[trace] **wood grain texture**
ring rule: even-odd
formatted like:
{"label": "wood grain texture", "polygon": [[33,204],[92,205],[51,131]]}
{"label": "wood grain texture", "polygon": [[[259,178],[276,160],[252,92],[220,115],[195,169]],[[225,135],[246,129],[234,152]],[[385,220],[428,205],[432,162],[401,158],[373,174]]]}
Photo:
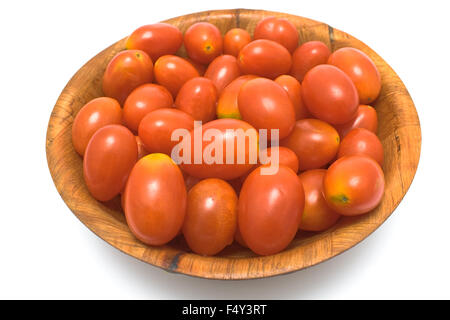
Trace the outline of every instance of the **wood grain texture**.
{"label": "wood grain texture", "polygon": [[[405,86],[389,65],[365,44],[349,35],[326,24],[288,14],[253,10],[237,9],[230,10],[202,12],[175,18],[165,21],[179,27],[183,33],[191,24],[200,21],[207,21],[216,25],[223,34],[232,27],[246,28],[252,35],[256,24],[262,17],[273,16],[286,17],[297,26],[300,36],[300,43],[312,40],[324,41],[332,50],[347,46],[358,48],[368,54],[378,67],[382,78],[382,92],[374,104],[379,118],[379,135],[385,151],[385,166],[386,190],[382,203],[373,211],[363,216],[342,218],[333,228],[321,233],[300,232],[287,249],[276,255],[264,257],[257,256],[236,244],[227,248],[217,257],[205,257],[191,253],[181,236],[161,247],[146,246],[133,236],[127,226],[117,198],[104,205],[91,197],[84,183],[82,173],[82,161],[73,148],[71,141],[71,128],[74,117],[82,106],[90,100],[103,95],[101,88],[101,79],[108,62],[118,52],[124,49],[125,38],[95,56],[74,75],[61,94],[52,112],[48,126],[46,146],[48,165],[58,192],[71,210],[88,228],[111,245],[132,256],[168,271],[206,278],[223,279],[245,279],[266,277],[283,274],[309,267],[333,257],[350,248],[365,238],[384,222],[395,209],[407,191],[413,179],[419,160],[421,144],[421,134],[419,120],[413,103]],[[182,48],[178,54],[184,56],[185,52]]]}

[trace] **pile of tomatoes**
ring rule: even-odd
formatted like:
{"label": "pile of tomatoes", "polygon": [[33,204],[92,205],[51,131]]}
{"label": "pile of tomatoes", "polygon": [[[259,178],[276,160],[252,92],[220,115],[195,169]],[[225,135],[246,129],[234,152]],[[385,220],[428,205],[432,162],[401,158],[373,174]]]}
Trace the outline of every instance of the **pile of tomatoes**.
{"label": "pile of tomatoes", "polygon": [[[381,78],[376,66],[366,54],[354,48],[344,47],[332,53],[324,43],[317,41],[302,42],[295,26],[288,19],[269,17],[256,24],[253,37],[245,29],[235,28],[222,35],[217,27],[207,21],[192,24],[184,34],[175,26],[159,23],[140,27],[127,38],[125,50],[116,54],[106,67],[102,84],[104,96],[92,100],[81,108],[73,122],[72,135],[74,149],[83,157],[84,178],[88,189],[95,199],[104,202],[120,196],[128,225],[135,236],[147,245],[164,245],[182,233],[193,252],[204,255],[215,255],[235,241],[261,255],[269,255],[285,250],[299,230],[319,232],[332,227],[342,215],[351,216],[367,213],[379,204],[384,194],[383,147],[377,136],[377,112],[369,105],[378,97],[381,87]],[[272,164],[259,159],[253,164],[248,158],[254,147],[249,143],[240,149],[235,148],[231,158],[245,157],[244,163],[210,163],[203,161],[177,165],[170,156],[179,141],[173,141],[172,132],[181,128],[193,137],[200,129],[201,151],[205,151],[211,143],[211,137],[201,136],[209,129],[215,129],[214,142],[225,145],[238,139],[229,129],[241,129],[257,132],[267,128],[270,141],[266,150],[269,156],[278,151],[280,165],[274,174],[264,174],[263,170]],[[194,127],[194,121],[202,121],[202,127]],[[188,148],[198,148],[193,139]],[[185,58],[175,54],[183,51],[184,46]]]}

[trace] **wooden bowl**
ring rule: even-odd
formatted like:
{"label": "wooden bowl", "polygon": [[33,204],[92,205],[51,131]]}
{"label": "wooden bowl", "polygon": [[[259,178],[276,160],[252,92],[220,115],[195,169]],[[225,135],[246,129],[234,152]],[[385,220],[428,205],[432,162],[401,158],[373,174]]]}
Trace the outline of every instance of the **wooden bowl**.
{"label": "wooden bowl", "polygon": [[[333,257],[350,248],[368,236],[388,218],[406,193],[412,181],[418,164],[421,145],[421,134],[419,120],[412,100],[401,80],[386,62],[365,44],[351,36],[326,24],[288,14],[263,11],[238,9],[230,10],[201,12],[164,21],[179,27],[182,32],[195,22],[208,21],[217,26],[223,34],[231,28],[238,27],[246,29],[252,34],[257,22],[267,16],[287,17],[298,28],[301,43],[312,40],[319,40],[327,44],[332,51],[347,46],[358,48],[370,56],[377,66],[382,78],[382,91],[374,104],[379,118],[379,136],[384,148],[385,158],[384,170],[386,182],[385,195],[380,205],[370,213],[356,217],[344,217],[333,227],[325,232],[317,233],[300,232],[288,248],[278,254],[270,256],[258,256],[236,244],[228,247],[216,257],[206,257],[191,253],[181,236],[166,245],[158,247],[147,246],[136,239],[129,230],[118,198],[106,204],[100,203],[90,196],[83,180],[82,159],[75,151],[71,142],[71,129],[74,118],[81,107],[90,100],[103,95],[101,87],[102,76],[109,60],[118,52],[124,49],[125,39],[117,42],[94,57],[73,76],[61,94],[52,112],[48,126],[46,146],[48,165],[57,190],[70,209],[88,228],[111,245],[132,256],[168,271],[206,278],[219,279],[245,279],[266,277],[283,274],[309,267]],[[186,55],[182,48],[178,54]]]}

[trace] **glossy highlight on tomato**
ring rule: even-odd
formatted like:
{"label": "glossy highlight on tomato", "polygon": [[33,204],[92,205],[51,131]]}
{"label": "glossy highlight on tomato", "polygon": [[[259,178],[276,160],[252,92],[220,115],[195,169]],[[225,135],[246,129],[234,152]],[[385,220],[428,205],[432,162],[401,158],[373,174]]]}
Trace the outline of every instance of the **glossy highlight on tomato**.
{"label": "glossy highlight on tomato", "polygon": [[348,133],[343,139],[339,148],[338,155],[338,159],[344,156],[361,155],[365,155],[370,157],[377,161],[380,166],[384,165],[383,164],[384,156],[383,147],[378,137],[372,132],[366,129],[362,128],[355,128]]}
{"label": "glossy highlight on tomato", "polygon": [[203,64],[207,64],[214,60],[218,56],[222,54],[223,48],[223,41],[222,36],[218,28],[213,24],[206,22],[198,22],[189,27],[184,34],[184,43],[188,56],[195,61]]}
{"label": "glossy highlight on tomato", "polygon": [[307,72],[316,66],[322,64],[326,64],[331,53],[329,48],[321,41],[308,41],[299,46],[294,52],[292,56],[292,67],[290,73],[293,76],[300,82],[302,82]]}
{"label": "glossy highlight on tomato", "polygon": [[226,86],[241,75],[240,69],[238,65],[236,57],[229,55],[221,55],[213,60],[208,67],[205,73],[205,77],[210,79],[213,82],[217,89],[217,92],[220,94]]}
{"label": "glossy highlight on tomato", "polygon": [[245,29],[237,28],[233,28],[226,33],[224,37],[224,54],[228,54],[237,57],[239,54],[240,50],[252,40],[250,34]]}

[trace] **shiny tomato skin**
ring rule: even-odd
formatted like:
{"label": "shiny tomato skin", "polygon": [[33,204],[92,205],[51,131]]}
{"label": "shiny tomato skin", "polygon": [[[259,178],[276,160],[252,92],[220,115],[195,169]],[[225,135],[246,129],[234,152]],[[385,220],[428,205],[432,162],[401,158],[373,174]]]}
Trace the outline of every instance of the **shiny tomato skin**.
{"label": "shiny tomato skin", "polygon": [[238,62],[240,69],[243,74],[250,74],[268,78],[270,79],[274,79],[280,75],[289,73],[292,63],[292,59],[288,50],[278,43],[270,40],[262,39],[258,40],[255,40],[243,47],[238,56]]}
{"label": "shiny tomato skin", "polygon": [[252,41],[250,34],[246,30],[239,28],[233,28],[226,33],[224,37],[224,54],[228,54],[237,57],[241,49],[246,45]]}
{"label": "shiny tomato skin", "polygon": [[223,52],[223,38],[218,28],[213,24],[206,22],[199,22],[190,26],[186,31],[184,35],[184,43],[188,56],[195,61],[204,64],[208,64]]}
{"label": "shiny tomato skin", "polygon": [[142,141],[139,136],[135,136],[137,144],[138,150],[138,160],[149,154],[150,153],[146,150],[144,145]]}
{"label": "shiny tomato skin", "polygon": [[183,224],[186,210],[187,200],[187,194],[186,189],[181,171],[169,156],[159,153],[154,153],[146,156],[138,161],[131,172],[124,193],[124,208],[127,224],[134,235],[141,241],[149,245],[163,245],[170,241],[177,236]]}
{"label": "shiny tomato skin", "polygon": [[182,86],[175,101],[176,108],[189,114],[196,120],[201,121],[204,123],[211,121],[215,118],[216,110],[216,104],[218,97],[217,90],[214,84],[210,79],[203,77],[197,77],[189,80]]}
{"label": "shiny tomato skin", "polygon": [[138,28],[127,38],[126,47],[128,49],[136,49],[144,51],[151,57],[152,61],[156,61],[160,56],[171,54],[175,54],[181,46],[183,41],[183,36],[180,30],[176,27],[166,23],[154,23],[156,24],[145,25]]}
{"label": "shiny tomato skin", "polygon": [[336,125],[334,126],[340,135],[342,140],[352,129],[357,128],[364,128],[376,134],[378,126],[378,119],[376,110],[372,107],[368,105],[359,105],[356,116],[350,121],[344,124],[340,125]]}
{"label": "shiny tomato skin", "polygon": [[303,186],[305,194],[305,205],[299,228],[301,230],[318,232],[319,231],[323,231],[334,225],[340,217],[340,215],[329,207],[323,195],[323,180],[326,173],[326,169],[318,169],[314,170],[309,170],[302,173],[299,176]]}
{"label": "shiny tomato skin", "polygon": [[[270,147],[266,149],[268,159],[267,157],[266,161],[262,160],[264,159],[259,159],[261,164],[264,165],[264,164],[268,165],[272,163],[273,161],[272,157],[274,152],[274,151],[278,150],[278,161],[279,165],[283,165],[290,168],[296,173],[298,172],[299,166],[299,161],[297,156],[294,151],[288,148],[281,146],[277,146],[279,147]],[[260,155],[262,151],[260,149]]]}
{"label": "shiny tomato skin", "polygon": [[267,136],[272,138],[270,129],[279,129],[279,140],[287,137],[292,130],[295,124],[295,112],[294,107],[286,91],[280,86],[272,80],[263,78],[258,78],[249,81],[243,84],[238,95],[238,101],[239,111],[243,119],[252,125],[257,129],[268,129]]}
{"label": "shiny tomato skin", "polygon": [[366,129],[362,128],[355,128],[348,133],[343,139],[339,148],[338,155],[338,159],[344,156],[361,155],[365,155],[370,157],[377,161],[380,166],[382,166],[384,158],[383,147],[381,142],[377,136],[372,132]]}
{"label": "shiny tomato skin", "polygon": [[[195,128],[191,132],[191,158],[190,163],[181,163],[180,165],[183,171],[190,175],[200,178],[217,178],[225,180],[231,180],[240,177],[252,169],[257,161],[258,139],[258,133],[256,129],[246,122],[236,119],[218,119],[207,123],[200,127]],[[207,154],[208,149],[215,145],[222,145],[223,154],[222,163],[208,163]],[[197,136],[202,138],[201,163],[194,163],[195,149],[195,140]],[[237,148],[238,144],[239,130],[241,129],[249,136],[245,138],[245,149]],[[234,157],[227,164],[227,155],[226,149],[227,142],[230,146],[234,146]],[[219,135],[212,139],[214,141],[208,140],[206,132],[215,132]],[[242,157],[244,163],[238,163],[238,154]],[[229,135],[226,130],[234,130]]]}
{"label": "shiny tomato skin", "polygon": [[292,67],[290,73],[293,76],[300,82],[302,82],[306,73],[314,67],[321,64],[326,64],[331,53],[329,48],[321,41],[308,41],[299,46],[294,52],[292,56]]}
{"label": "shiny tomato skin", "polygon": [[231,118],[240,119],[242,118],[239,111],[238,102],[238,96],[241,86],[248,81],[256,78],[256,76],[250,75],[245,75],[237,78],[224,88],[220,95],[217,103],[217,107],[216,112],[217,118]]}
{"label": "shiny tomato skin", "polygon": [[139,124],[145,115],[146,115],[150,112],[160,108],[169,108],[173,106],[173,99],[171,94],[165,87],[155,84],[144,84],[133,90],[125,101],[123,109],[123,120],[125,125],[134,132],[138,131]]}
{"label": "shiny tomato skin", "polygon": [[135,136],[125,126],[113,124],[105,126],[96,131],[90,140],[85,153],[83,161],[83,169],[84,177],[88,190],[94,198],[100,201],[107,201],[112,199],[120,193],[124,187],[130,172],[137,160],[138,152]]}
{"label": "shiny tomato skin", "polygon": [[268,17],[260,21],[259,21],[255,28],[254,33],[254,39],[265,39],[274,41],[284,46],[292,54],[297,47],[299,40],[299,35],[295,25],[285,18]]}
{"label": "shiny tomato skin", "polygon": [[351,216],[363,214],[373,210],[381,202],[384,192],[384,188],[385,184],[383,171],[377,162],[371,158],[366,156],[357,155],[355,156],[345,156],[335,161],[328,169],[324,179],[324,196],[329,206],[334,210],[342,215]]}
{"label": "shiny tomato skin", "polygon": [[293,77],[289,75],[282,75],[274,79],[276,83],[283,87],[283,88],[288,94],[294,107],[296,116],[296,120],[298,120],[311,117],[310,113],[304,104],[302,99],[301,92],[301,86],[300,82]]}
{"label": "shiny tomato skin", "polygon": [[194,253],[205,255],[215,255],[232,243],[236,232],[237,222],[237,206],[238,198],[235,191],[228,183],[223,180],[217,179],[206,179],[197,183],[188,193],[186,214],[182,230],[184,236],[188,245]]}
{"label": "shiny tomato skin", "polygon": [[317,119],[303,119],[297,121],[292,132],[287,138],[280,141],[280,145],[288,148],[295,152],[298,158],[300,171],[320,168],[334,159],[338,151],[340,140],[339,135],[333,127],[327,123]]}
{"label": "shiny tomato skin", "polygon": [[193,78],[199,76],[197,69],[190,63],[187,60],[177,56],[171,55],[166,55],[159,58],[156,62],[154,68],[154,73],[156,82],[161,85],[167,88],[171,93],[174,98],[177,96],[178,92],[185,82]]}
{"label": "shiny tomato skin", "polygon": [[221,93],[226,86],[241,75],[241,73],[237,61],[236,57],[229,55],[221,55],[213,60],[208,67],[205,73],[205,77],[210,79],[215,85],[219,94]]}
{"label": "shiny tomato skin", "polygon": [[138,50],[126,50],[118,53],[114,56],[107,66],[103,77],[102,88],[105,95],[116,99],[122,106],[127,97],[134,89],[143,84],[152,82],[153,76],[153,63],[151,59],[144,51]]}
{"label": "shiny tomato skin", "polygon": [[192,130],[194,126],[194,119],[189,114],[174,108],[161,108],[147,114],[142,120],[139,126],[138,132],[146,150],[150,153],[163,153],[171,156],[172,148],[180,142],[171,140],[172,132],[177,129],[185,129],[188,131]]}
{"label": "shiny tomato skin", "polygon": [[337,67],[346,73],[351,79],[355,85],[359,96],[359,100],[361,104],[368,104],[374,101],[378,96],[381,89],[381,77],[377,68],[371,59],[363,52],[355,48],[346,47],[337,50],[331,54],[328,60],[328,63]]}
{"label": "shiny tomato skin", "polygon": [[122,110],[119,103],[115,99],[107,97],[100,97],[92,100],[85,104],[78,112],[73,122],[72,129],[72,141],[75,151],[83,157],[86,148],[91,137],[97,130],[106,125],[113,124],[121,124],[122,118]]}
{"label": "shiny tomato skin", "polygon": [[289,168],[284,166],[280,166],[278,172],[273,175],[263,175],[261,171],[263,167],[259,167],[252,172],[247,178],[244,183],[239,197],[238,212],[238,224],[240,232],[245,243],[254,253],[261,255],[268,255],[275,254],[286,248],[296,235],[301,218],[305,203],[303,186],[300,180],[294,172]]}
{"label": "shiny tomato skin", "polygon": [[306,75],[302,83],[302,95],[303,101],[311,114],[315,117],[331,124],[342,124],[350,121],[356,116],[359,103],[358,94],[354,85],[350,78],[342,71],[336,67],[329,65],[319,65],[310,70]]}

